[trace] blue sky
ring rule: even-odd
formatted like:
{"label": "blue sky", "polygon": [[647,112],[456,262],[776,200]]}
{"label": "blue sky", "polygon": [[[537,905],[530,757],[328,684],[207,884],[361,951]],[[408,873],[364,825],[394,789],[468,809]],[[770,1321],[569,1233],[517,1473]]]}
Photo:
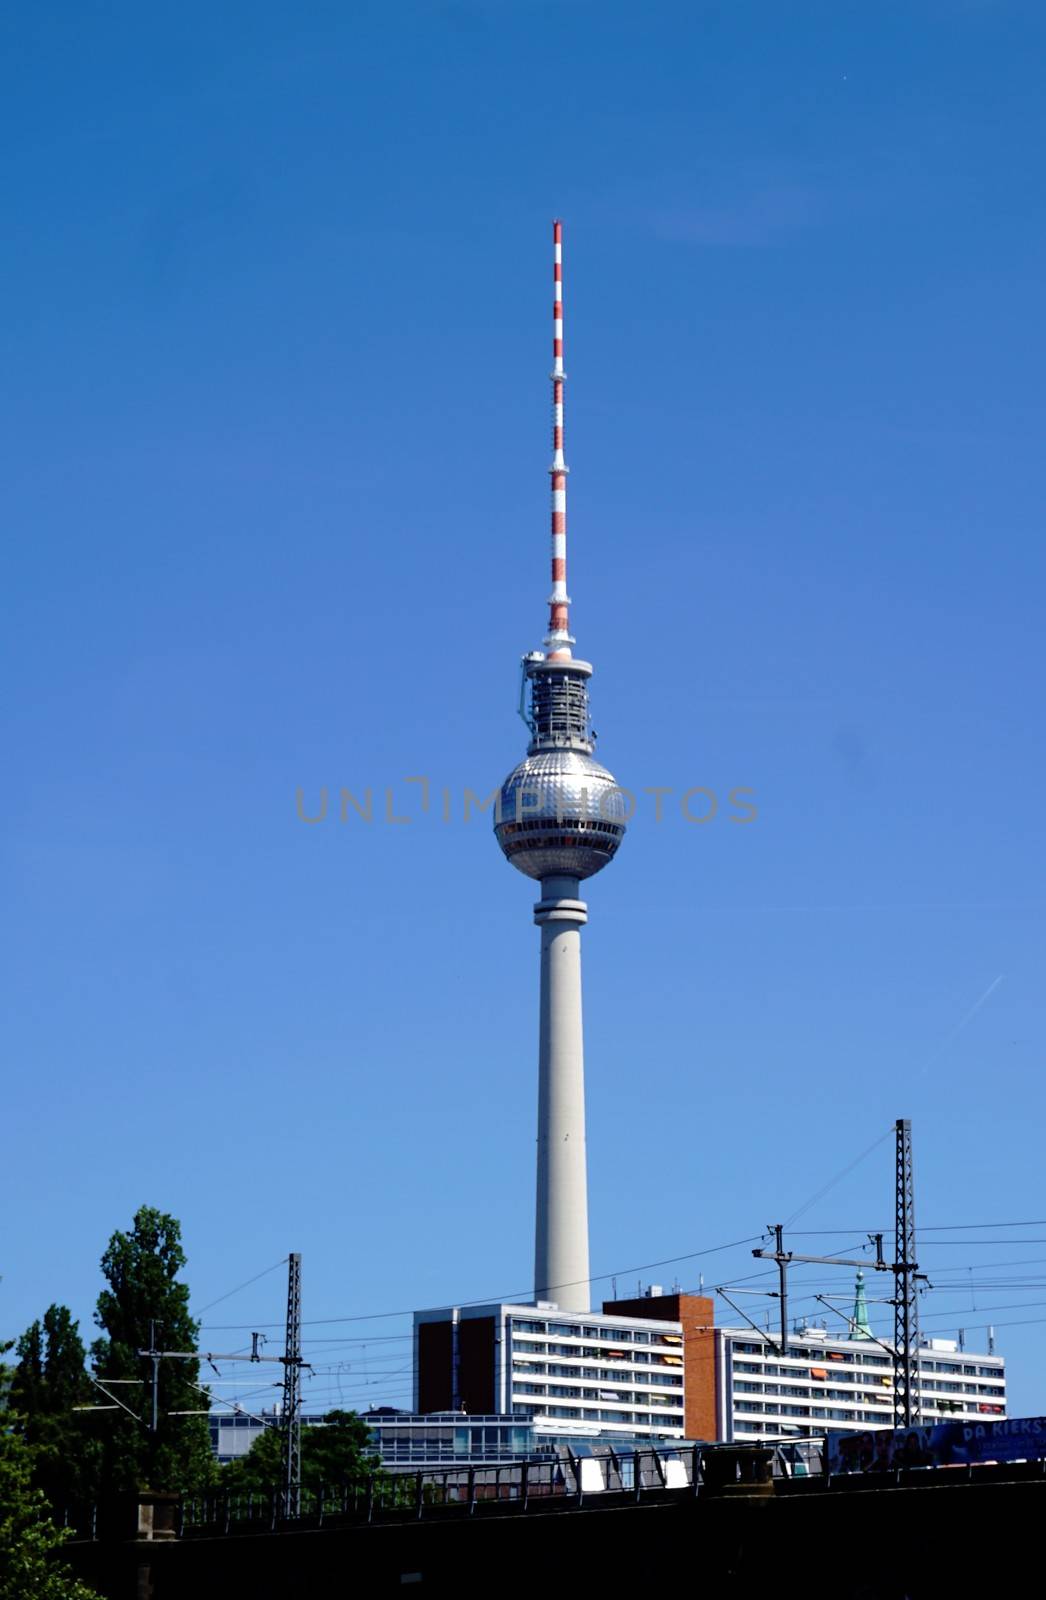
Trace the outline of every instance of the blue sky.
{"label": "blue sky", "polygon": [[[549,220],[565,218],[571,580],[578,651],[590,660],[601,757],[629,787],[672,786],[661,825],[645,796],[616,865],[590,885],[585,971],[593,1269],[622,1279],[718,1283],[754,1270],[747,1246],[645,1272],[644,1265],[748,1238],[797,1212],[902,1115],[913,1119],[931,1331],[998,1324],[1016,1414],[1045,1411],[1046,1224],[969,1233],[969,1224],[1033,1222],[1043,1205],[1043,416],[1042,7],[1016,3],[590,3],[264,4],[18,7],[3,21],[3,294],[6,781],[3,788],[4,1330],[15,1333],[56,1298],[89,1323],[105,1240],[146,1201],[182,1218],[198,1309],[296,1248],[303,1253],[306,1318],[346,1318],[523,1290],[531,1273],[537,976],[531,888],[502,862],[485,822],[460,818],[465,785],[487,794],[524,750],[515,704],[519,654],[541,642],[547,586]],[[405,1318],[313,1325],[311,1405],[407,1399]],[[797,1220],[805,1249],[849,1248],[893,1218],[889,1138]],[[409,824],[297,820],[325,786],[392,791]],[[278,1270],[203,1316],[213,1346],[283,1315]],[[692,786],[754,789],[757,821],[687,825],[677,796]],[[452,791],[455,820],[422,815],[410,774]],[[847,1293],[848,1272],[807,1277]]]}

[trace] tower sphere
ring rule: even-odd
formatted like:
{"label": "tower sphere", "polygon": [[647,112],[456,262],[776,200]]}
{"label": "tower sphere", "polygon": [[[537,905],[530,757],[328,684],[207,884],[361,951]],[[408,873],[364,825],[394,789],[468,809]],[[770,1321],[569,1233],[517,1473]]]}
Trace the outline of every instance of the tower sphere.
{"label": "tower sphere", "polygon": [[578,749],[541,749],[528,754],[510,773],[499,792],[500,809],[494,832],[506,857],[513,866],[534,880],[562,874],[579,879],[591,877],[611,861],[624,835],[627,813],[626,798],[609,771],[588,753]]}
{"label": "tower sphere", "polygon": [[609,771],[595,759],[588,721],[587,682],[593,667],[571,657],[551,659],[536,653],[524,658],[524,697],[529,679],[531,738],[527,754],[501,785],[495,812],[495,833],[502,851],[513,866],[535,880],[559,875],[581,879],[593,876],[611,861],[623,838],[628,814],[627,798]]}

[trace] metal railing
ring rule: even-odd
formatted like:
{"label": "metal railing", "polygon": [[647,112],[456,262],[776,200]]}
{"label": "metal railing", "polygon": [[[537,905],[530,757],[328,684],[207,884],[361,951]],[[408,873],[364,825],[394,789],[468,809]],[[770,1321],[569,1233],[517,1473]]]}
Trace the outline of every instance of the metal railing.
{"label": "metal railing", "polygon": [[335,1520],[369,1523],[378,1520],[405,1520],[446,1513],[470,1516],[488,1509],[515,1510],[561,1506],[575,1509],[609,1496],[639,1501],[665,1491],[699,1492],[703,1480],[702,1457],[705,1447],[699,1445],[577,1457],[569,1454],[553,1459],[440,1467],[376,1474],[364,1482],[301,1491],[298,1515],[288,1518],[282,1495],[218,1494],[184,1498],[178,1532],[184,1535],[300,1525],[322,1526]]}
{"label": "metal railing", "polygon": [[[913,1468],[896,1466],[878,1474],[825,1472],[824,1440],[814,1438],[752,1445],[684,1445],[619,1452],[608,1446],[582,1457],[564,1448],[557,1457],[376,1473],[353,1483],[302,1490],[292,1515],[283,1493],[219,1493],[182,1497],[172,1532],[178,1538],[421,1520],[584,1510],[727,1493],[772,1493],[771,1475],[784,1492],[822,1492],[966,1482],[987,1475],[1046,1478],[1046,1458],[1016,1462],[929,1465]],[[112,1537],[105,1517],[89,1506],[62,1518],[78,1541]]]}

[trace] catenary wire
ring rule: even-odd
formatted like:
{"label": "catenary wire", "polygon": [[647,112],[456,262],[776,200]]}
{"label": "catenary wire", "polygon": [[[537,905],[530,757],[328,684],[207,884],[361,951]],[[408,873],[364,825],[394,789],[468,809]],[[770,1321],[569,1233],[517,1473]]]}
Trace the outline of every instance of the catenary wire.
{"label": "catenary wire", "polygon": [[[576,1283],[595,1283],[703,1257],[757,1242],[766,1235],[758,1234],[669,1258],[593,1275]],[[302,1326],[317,1326],[412,1316],[416,1307],[406,1309],[304,1320]],[[525,1303],[522,1298],[531,1292],[530,1288],[507,1294],[495,1294],[470,1299],[446,1300],[445,1304],[455,1304],[462,1308],[495,1303],[511,1304]],[[207,1325],[206,1331],[233,1331],[247,1329],[259,1330],[259,1323]],[[285,1326],[284,1322],[261,1323],[260,1328],[277,1328]],[[576,1286],[572,1283],[553,1286],[559,1289]]]}
{"label": "catenary wire", "polygon": [[878,1136],[875,1140],[793,1213],[783,1226],[786,1232],[793,1223],[828,1193],[888,1138],[896,1131],[892,1123],[883,1133]]}
{"label": "catenary wire", "polygon": [[284,1265],[288,1258],[284,1257],[278,1261],[237,1286],[216,1298],[201,1308],[197,1314],[201,1315],[208,1310],[256,1282],[280,1266]]}

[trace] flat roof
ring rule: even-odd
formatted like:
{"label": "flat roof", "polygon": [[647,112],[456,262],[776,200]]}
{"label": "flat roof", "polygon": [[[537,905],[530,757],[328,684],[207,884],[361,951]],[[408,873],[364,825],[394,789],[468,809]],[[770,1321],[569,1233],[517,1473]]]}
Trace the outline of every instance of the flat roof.
{"label": "flat roof", "polygon": [[[867,1338],[855,1338],[846,1332],[832,1333],[819,1329],[811,1329],[805,1332],[789,1332],[787,1354],[792,1354],[793,1347],[814,1344],[821,1344],[848,1349],[860,1348],[880,1351],[884,1358],[893,1357],[889,1339]],[[1004,1355],[967,1349],[961,1350],[956,1347],[948,1350],[920,1343],[917,1354],[930,1358],[950,1357],[957,1361],[977,1361],[1005,1365]],[[779,1330],[768,1333],[750,1327],[716,1326],[716,1334],[767,1343],[778,1344]]]}
{"label": "flat roof", "polygon": [[415,1324],[449,1320],[456,1309],[461,1320],[507,1314],[534,1320],[577,1323],[582,1325],[648,1329],[653,1328],[678,1332],[682,1326],[679,1320],[647,1318],[637,1314],[617,1316],[600,1312],[580,1312],[516,1302],[493,1302],[487,1304],[456,1307],[450,1306],[414,1311]]}

